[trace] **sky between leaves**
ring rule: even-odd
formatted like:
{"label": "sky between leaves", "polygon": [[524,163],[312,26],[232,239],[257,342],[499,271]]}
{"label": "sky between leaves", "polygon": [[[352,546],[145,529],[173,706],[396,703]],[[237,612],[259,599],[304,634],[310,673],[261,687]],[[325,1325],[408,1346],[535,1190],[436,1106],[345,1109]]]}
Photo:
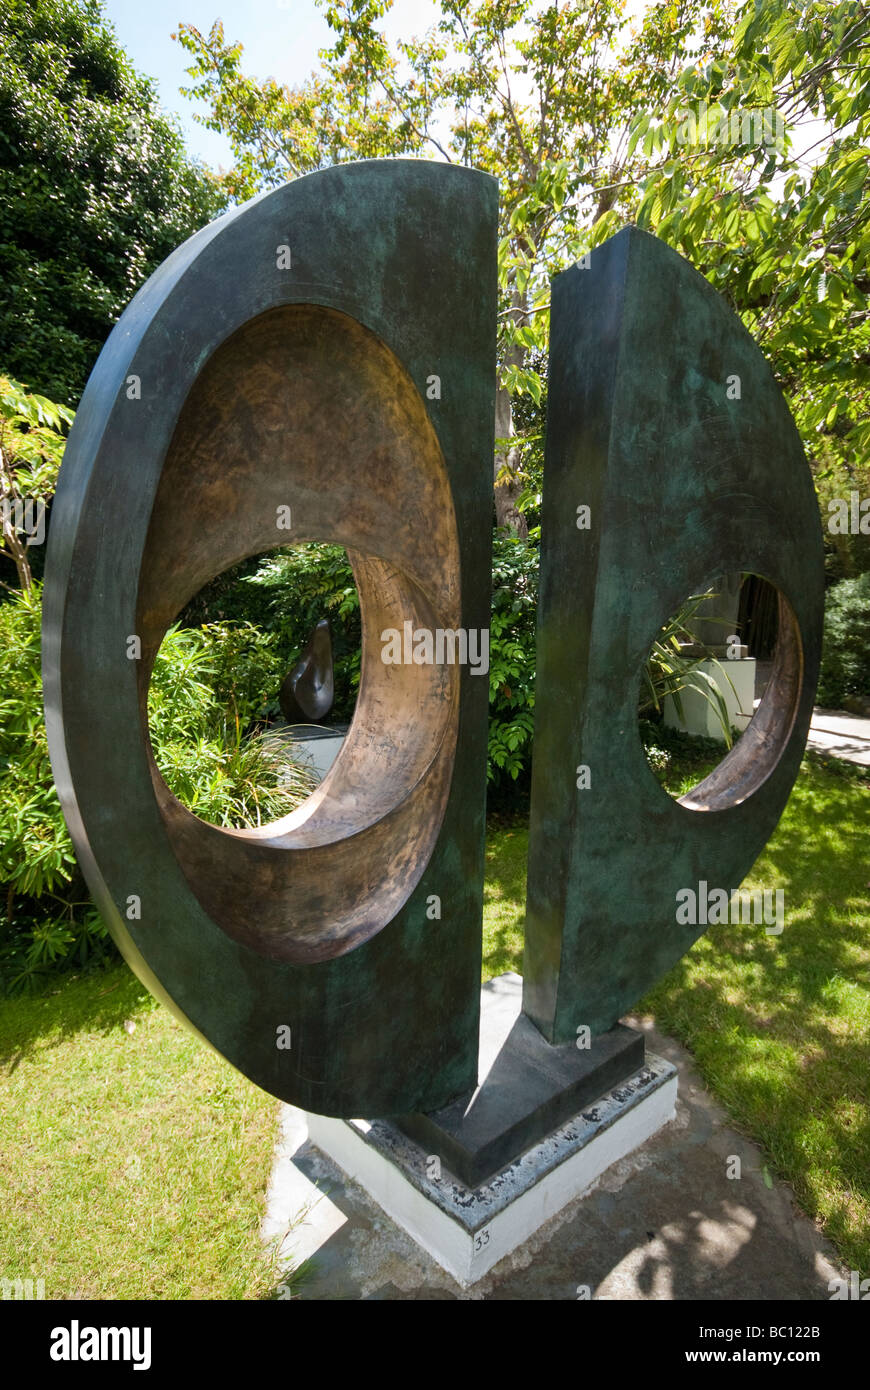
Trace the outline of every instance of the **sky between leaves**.
{"label": "sky between leaves", "polygon": [[[191,23],[206,34],[215,20],[221,18],[228,41],[240,41],[244,47],[244,70],[262,79],[268,76],[290,86],[303,82],[318,65],[318,50],[332,44],[335,38],[315,0],[146,0],[104,0],[105,16],[114,28],[118,40],[137,69],[156,80],[164,107],[179,117],[189,153],[216,168],[232,164],[231,144],[225,136],[205,129],[192,118],[197,106],[178,92],[191,82],[184,71],[191,58],[171,36],[180,23]],[[383,22],[384,33],[392,40],[420,35],[435,22],[440,12],[436,0],[397,0]],[[653,0],[626,0],[626,23],[645,10]],[[553,0],[540,0],[542,9]]]}

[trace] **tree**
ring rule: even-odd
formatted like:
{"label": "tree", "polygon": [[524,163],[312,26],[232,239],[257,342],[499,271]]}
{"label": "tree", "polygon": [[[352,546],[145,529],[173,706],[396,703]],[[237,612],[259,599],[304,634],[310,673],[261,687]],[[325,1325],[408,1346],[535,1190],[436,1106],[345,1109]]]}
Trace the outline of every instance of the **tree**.
{"label": "tree", "polygon": [[180,134],[160,113],[152,83],[135,72],[104,21],[99,0],[5,0],[0,13],[0,361],[5,371],[54,400],[76,403],[95,360],[114,322],[145,278],[180,243],[211,218],[226,202],[213,176],[187,160]]}
{"label": "tree", "polygon": [[[188,94],[207,100],[212,110],[205,123],[230,135],[237,161],[226,182],[236,198],[344,158],[420,153],[481,168],[499,177],[502,193],[502,222],[499,258],[501,293],[495,475],[496,520],[523,534],[526,526],[518,506],[526,481],[523,464],[530,438],[515,431],[515,400],[526,393],[540,405],[541,379],[527,359],[546,345],[549,275],[574,260],[588,244],[586,230],[611,208],[626,171],[625,139],[618,141],[619,129],[655,95],[659,77],[655,64],[623,70],[612,56],[626,42],[619,0],[595,0],[542,10],[530,0],[441,0],[441,19],[423,39],[402,42],[394,54],[376,27],[392,0],[336,0],[326,5],[326,18],[337,37],[334,46],[322,53],[322,70],[295,91],[243,75],[240,44],[227,44],[219,21],[206,37],[190,25],[180,26],[179,39],[195,59],[189,71],[198,81]],[[679,45],[666,25],[647,47],[658,63]],[[683,7],[697,17],[701,0]],[[724,20],[713,30],[724,43]]]}
{"label": "tree", "polygon": [[65,444],[64,428],[73,424],[73,412],[40,396],[29,393],[17,382],[0,376],[0,555],[6,554],[15,565],[20,589],[28,594],[32,587],[33,578],[28,551],[30,541],[44,542],[47,499],[53,494]]}
{"label": "tree", "polygon": [[[496,509],[498,521],[522,531],[521,515],[538,485],[531,444],[540,433],[539,417],[515,433],[518,400],[540,403],[542,377],[532,364],[547,348],[549,277],[627,223],[636,220],[682,250],[729,299],[761,341],[792,400],[805,441],[817,459],[831,448],[843,467],[866,455],[866,116],[868,97],[865,6],[854,0],[747,0],[668,0],[650,5],[636,30],[623,23],[621,0],[592,0],[542,8],[528,0],[440,0],[440,20],[425,36],[390,47],[379,26],[392,0],[320,0],[336,38],[309,81],[293,90],[243,74],[241,44],[227,44],[219,21],[207,36],[184,24],[177,37],[193,56],[191,94],[210,104],[206,124],[229,135],[237,158],[225,186],[236,199],[342,159],[422,153],[487,169],[500,179],[502,191],[501,282]],[[681,143],[686,108],[704,100],[714,112],[744,117],[750,108],[783,105],[789,123],[818,111],[838,132],[814,170],[801,164],[790,135],[774,150],[750,137],[712,148]]]}
{"label": "tree", "polygon": [[[857,0],[767,0],[743,5],[728,49],[715,61],[706,54],[684,68],[655,119],[647,115],[634,123],[631,141],[642,146],[650,164],[635,215],[638,223],[666,239],[698,266],[738,312],[766,354],[788,396],[814,472],[825,515],[829,496],[848,497],[851,487],[870,491],[870,267],[870,10]],[[839,546],[842,566],[868,564],[870,551],[853,540]],[[823,129],[806,127],[812,118],[823,123]]]}

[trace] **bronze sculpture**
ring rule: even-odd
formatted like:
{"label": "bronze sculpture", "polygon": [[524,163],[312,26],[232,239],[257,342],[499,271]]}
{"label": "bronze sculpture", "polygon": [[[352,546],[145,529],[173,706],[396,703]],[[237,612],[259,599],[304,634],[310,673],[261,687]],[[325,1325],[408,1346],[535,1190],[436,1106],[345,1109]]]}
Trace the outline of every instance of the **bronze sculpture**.
{"label": "bronze sculpture", "polygon": [[[302,178],[219,219],[179,248],[140,291],[109,338],[83,398],[58,487],[45,601],[44,654],[46,712],[55,778],[82,866],[104,918],[134,970],[195,1029],[264,1089],[326,1114],[392,1113],[443,1103],[475,1081],[483,869],[487,685],[457,666],[388,665],[380,660],[380,631],[410,618],[420,627],[482,629],[488,627],[496,285],[496,183],[484,174],[425,162],[384,160],[345,166]],[[199,820],[170,794],[154,764],[147,735],[146,703],[150,666],[167,626],[204,582],[248,555],[306,538],[344,545],[353,565],[362,611],[362,674],[356,714],[338,759],[316,793],[285,821],[253,831],[224,831]]]}
{"label": "bronze sculpture", "polygon": [[[84,395],[61,474],[50,535],[44,621],[46,716],[56,785],[91,890],[124,955],[146,984],[258,1085],[313,1112],[341,1117],[404,1114],[443,1107],[476,1085],[483,869],[487,685],[463,664],[382,660],[382,631],[481,632],[488,628],[496,318],[496,183],[483,173],[424,161],[386,160],[336,167],[297,180],[227,215],[180,247],[140,291],[111,335]],[[696,937],[674,921],[672,888],[714,866],[742,878],[781,813],[800,760],[816,678],[821,624],[821,535],[811,482],[787,410],[759,352],[700,276],[656,239],[628,228],[554,283],[526,965],[525,1011],[551,1043],[565,1043],[583,1025],[599,1036]],[[150,756],[146,712],[149,672],[163,634],[192,595],[221,569],[292,538],[344,544],[360,591],[364,653],[357,711],[340,755],[317,792],[293,816],[255,831],[227,831],[203,824],[170,794]],[[671,608],[709,575],[744,565],[768,576],[782,591],[778,662],[757,722],[691,802],[676,805],[649,781],[632,708],[645,650]],[[723,395],[730,374],[747,383],[742,414]],[[574,765],[588,764],[594,793],[577,789]]]}
{"label": "bronze sculpture", "polygon": [[318,622],[299,658],[282,682],[278,698],[282,713],[289,724],[318,722],[327,716],[334,701],[334,686],[331,639],[328,618]]}

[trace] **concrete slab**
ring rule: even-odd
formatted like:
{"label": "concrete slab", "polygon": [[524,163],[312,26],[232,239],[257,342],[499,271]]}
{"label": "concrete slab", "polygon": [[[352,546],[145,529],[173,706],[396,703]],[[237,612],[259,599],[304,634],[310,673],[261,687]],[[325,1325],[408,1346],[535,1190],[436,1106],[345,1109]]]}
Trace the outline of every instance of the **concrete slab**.
{"label": "concrete slab", "polygon": [[[789,1186],[772,1177],[767,1187],[762,1156],[757,1146],[736,1131],[704,1087],[687,1052],[648,1023],[625,1020],[645,1032],[648,1049],[674,1063],[680,1073],[676,1120],[601,1176],[587,1195],[569,1204],[470,1288],[464,1289],[307,1139],[301,1115],[284,1108],[283,1144],[270,1187],[266,1229],[279,1236],[307,1206],[308,1212],[284,1239],[284,1253],[299,1262],[310,1260],[310,1274],[293,1297],[314,1300],[574,1300],[587,1297],[612,1300],[829,1300],[828,1280],[847,1276],[832,1247],[800,1211]],[[728,1178],[735,1156],[741,1160],[741,1177]]]}
{"label": "concrete slab", "polygon": [[389,1122],[344,1121],[309,1115],[309,1139],[350,1177],[359,1182],[371,1198],[465,1288],[477,1282],[489,1269],[530,1238],[552,1216],[590,1187],[597,1177],[673,1119],[676,1096],[676,1068],[651,1055],[641,1071],[528,1150],[481,1187],[469,1188],[444,1171],[430,1170],[432,1157]]}
{"label": "concrete slab", "polygon": [[[711,679],[719,689],[727,709],[728,724],[741,732],[748,726],[754,712],[756,688],[756,660],[745,656],[728,660],[723,649],[720,657],[699,663],[697,670]],[[708,692],[689,685],[680,692],[681,716],[672,697],[666,696],[663,706],[663,722],[665,726],[683,732],[724,742],[725,736],[717,708],[708,697]]]}
{"label": "concrete slab", "polygon": [[324,779],[340,752],[347,730],[347,726],[328,727],[316,725],[292,725],[282,724],[274,726],[270,732],[273,737],[293,741],[295,745],[296,756],[300,762],[308,764],[317,774],[320,781]]}
{"label": "concrete slab", "polygon": [[870,767],[870,719],[858,717],[843,711],[831,711],[816,709],[813,714],[808,740],[808,747],[859,765]]}

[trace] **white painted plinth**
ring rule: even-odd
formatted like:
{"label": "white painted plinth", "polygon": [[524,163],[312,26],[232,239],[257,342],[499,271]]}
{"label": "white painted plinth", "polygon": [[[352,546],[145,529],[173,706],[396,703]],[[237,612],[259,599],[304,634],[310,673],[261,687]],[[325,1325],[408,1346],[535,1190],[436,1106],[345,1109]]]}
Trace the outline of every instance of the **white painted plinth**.
{"label": "white painted plinth", "polygon": [[674,1117],[677,1091],[677,1069],[661,1058],[649,1055],[644,1068],[528,1151],[483,1186],[469,1190],[445,1170],[439,1180],[429,1175],[434,1165],[422,1149],[389,1122],[346,1121],[308,1114],[309,1139],[368,1193],[378,1205],[464,1287],[473,1284],[569,1203],[584,1193],[606,1169],[644,1143]]}
{"label": "white painted plinth", "polygon": [[[754,714],[756,663],[755,658],[729,659],[701,662],[698,669],[711,678],[721,690],[727,708],[729,725],[741,731],[747,727]],[[687,686],[679,692],[684,719],[678,716],[673,698],[669,695],[664,700],[663,721],[666,726],[695,735],[724,741],[722,724],[715,706],[707,694],[692,686]]]}

